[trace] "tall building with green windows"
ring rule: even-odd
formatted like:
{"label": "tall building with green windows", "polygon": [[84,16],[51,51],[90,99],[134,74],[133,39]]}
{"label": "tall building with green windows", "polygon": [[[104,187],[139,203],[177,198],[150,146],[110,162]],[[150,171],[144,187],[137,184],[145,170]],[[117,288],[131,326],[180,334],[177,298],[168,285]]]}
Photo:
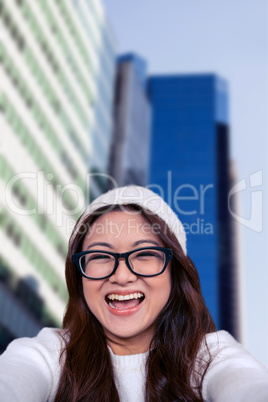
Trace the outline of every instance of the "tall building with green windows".
{"label": "tall building with green windows", "polygon": [[0,0],[0,29],[1,33],[0,54],[0,239],[0,352],[13,337],[35,335],[41,327],[47,325],[60,325],[67,300],[67,294],[64,278],[64,266],[68,239],[75,221],[82,211],[90,196],[95,198],[103,189],[103,177],[107,172],[111,127],[111,109],[115,62],[115,42],[99,0],[8,0]]}

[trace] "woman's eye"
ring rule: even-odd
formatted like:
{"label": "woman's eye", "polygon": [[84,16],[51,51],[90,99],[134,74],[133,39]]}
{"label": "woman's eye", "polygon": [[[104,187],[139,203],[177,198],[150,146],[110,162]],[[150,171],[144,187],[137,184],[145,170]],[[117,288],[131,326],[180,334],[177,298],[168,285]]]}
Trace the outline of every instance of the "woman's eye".
{"label": "woman's eye", "polygon": [[152,252],[144,252],[140,253],[136,256],[139,257],[157,257],[157,254],[156,254]]}
{"label": "woman's eye", "polygon": [[89,260],[89,261],[98,260],[109,260],[111,257],[107,255],[94,255],[90,257]]}

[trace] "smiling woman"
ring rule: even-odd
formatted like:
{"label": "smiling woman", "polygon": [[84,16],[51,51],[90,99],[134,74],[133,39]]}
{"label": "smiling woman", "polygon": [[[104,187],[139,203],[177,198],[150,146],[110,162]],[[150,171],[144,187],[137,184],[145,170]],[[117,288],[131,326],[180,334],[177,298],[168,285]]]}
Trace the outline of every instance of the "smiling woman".
{"label": "smiling woman", "polygon": [[[91,224],[88,235],[84,239],[82,248],[86,253],[85,273],[82,281],[84,296],[89,309],[100,322],[107,337],[107,343],[118,354],[134,354],[147,351],[154,332],[154,322],[168,301],[171,288],[171,268],[168,262],[172,255],[164,246],[160,237],[151,230],[144,234],[144,225],[148,225],[148,221],[140,214],[133,215],[133,210],[125,207],[125,211],[115,210],[99,217],[95,223]],[[96,224],[102,224],[109,229],[116,226],[121,228],[120,235],[115,237],[113,233],[108,229],[106,233],[98,233]],[[90,280],[86,275],[90,278],[94,277],[99,280]],[[111,254],[106,253],[112,251],[117,253]],[[93,251],[92,247],[98,249]]]}
{"label": "smiling woman", "polygon": [[12,342],[5,353],[0,358],[0,396],[7,401],[117,401],[127,402],[158,401],[213,401],[217,402],[240,401],[268,401],[268,371],[250,355],[225,331],[217,331],[203,299],[197,271],[187,253],[185,232],[179,219],[166,203],[157,195],[146,188],[130,186],[113,190],[101,196],[90,205],[78,221],[70,239],[66,267],[66,278],[69,295],[69,300],[63,322],[63,330],[45,329],[34,339],[22,339]]}

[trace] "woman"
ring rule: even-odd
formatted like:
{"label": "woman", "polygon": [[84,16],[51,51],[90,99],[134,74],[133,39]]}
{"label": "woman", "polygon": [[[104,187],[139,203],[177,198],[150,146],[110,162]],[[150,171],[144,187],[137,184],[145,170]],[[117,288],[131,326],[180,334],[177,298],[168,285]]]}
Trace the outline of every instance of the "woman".
{"label": "woman", "polygon": [[66,277],[69,294],[69,300],[63,323],[63,330],[45,329],[34,339],[22,339],[12,342],[0,359],[0,394],[4,401],[137,401],[242,401],[268,401],[268,372],[227,333],[223,331],[215,332],[215,327],[202,297],[197,271],[187,254],[185,233],[182,224],[167,204],[158,196],[149,190],[141,187],[129,186],[110,191],[94,201],[80,218],[71,236],[66,264]]}

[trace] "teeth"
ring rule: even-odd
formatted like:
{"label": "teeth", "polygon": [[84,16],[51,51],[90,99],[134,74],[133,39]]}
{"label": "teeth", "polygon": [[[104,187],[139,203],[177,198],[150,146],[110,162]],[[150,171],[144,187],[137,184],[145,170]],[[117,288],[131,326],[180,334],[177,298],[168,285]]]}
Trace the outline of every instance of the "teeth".
{"label": "teeth", "polygon": [[126,295],[110,294],[107,296],[109,300],[120,300],[118,301],[126,300],[137,299],[145,296],[144,295],[144,294],[139,292],[137,293],[135,293]]}

